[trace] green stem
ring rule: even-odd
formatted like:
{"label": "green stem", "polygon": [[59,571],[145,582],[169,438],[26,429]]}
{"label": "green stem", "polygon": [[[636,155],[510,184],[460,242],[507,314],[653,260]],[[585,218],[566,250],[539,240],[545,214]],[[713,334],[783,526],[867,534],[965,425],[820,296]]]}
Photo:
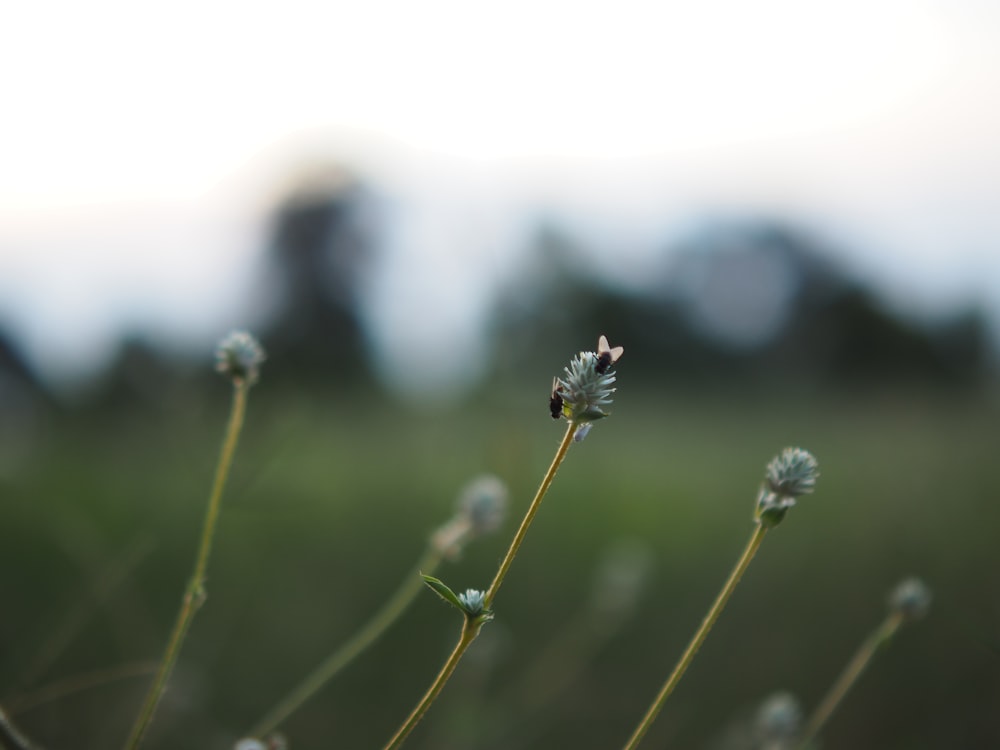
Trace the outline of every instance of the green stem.
{"label": "green stem", "polygon": [[64,698],[79,692],[96,688],[121,680],[154,674],[159,666],[154,662],[133,662],[114,667],[73,675],[48,684],[31,692],[18,696],[9,706],[10,715],[21,715],[47,703]]}
{"label": "green stem", "polygon": [[485,596],[485,607],[490,608],[499,589],[539,508],[541,503],[569,449],[577,425],[573,422],[569,422],[565,433],[557,451],[515,536]]}
{"label": "green stem", "polygon": [[39,750],[38,746],[34,744],[18,730],[9,719],[5,712],[0,707],[0,746],[9,750]]}
{"label": "green stem", "polygon": [[667,699],[681,679],[718,618],[765,537],[768,528],[760,523],[755,530],[743,553],[691,641],[676,666],[626,745],[624,750],[634,750],[652,725]]}
{"label": "green stem", "polygon": [[[478,635],[485,621],[481,618],[470,619],[467,617],[458,643],[429,689],[387,745],[383,750],[395,750],[399,748],[439,694],[465,652]],[[497,592],[507,573],[533,519],[558,470],[570,446],[576,425],[570,422],[558,449],[501,564],[484,598],[485,608],[490,609]]]}
{"label": "green stem", "polygon": [[459,640],[451,654],[431,686],[403,724],[385,747],[385,750],[395,750],[401,746],[412,730],[419,722],[443,688],[461,659],[465,652],[478,635],[484,621],[481,617],[473,619],[466,617]]}
{"label": "green stem", "polygon": [[383,606],[354,636],[330,655],[286,697],[268,712],[249,733],[249,736],[260,737],[274,730],[339,672],[382,635],[424,588],[420,573],[432,574],[441,562],[441,553],[432,545],[425,553],[412,574],[407,576],[403,583]]}
{"label": "green stem", "polygon": [[815,738],[849,690],[861,675],[879,648],[892,637],[903,621],[903,617],[898,611],[889,614],[880,626],[865,640],[809,719],[802,733],[798,747],[802,750],[808,747],[810,742]]}
{"label": "green stem", "polygon": [[134,750],[139,747],[145,732],[151,722],[177,659],[183,642],[195,614],[205,598],[204,583],[207,566],[224,487],[227,479],[243,422],[249,385],[245,380],[236,380],[234,387],[232,407],[209,501],[193,574],[186,589],[178,615],[159,668],[125,746],[127,750]]}

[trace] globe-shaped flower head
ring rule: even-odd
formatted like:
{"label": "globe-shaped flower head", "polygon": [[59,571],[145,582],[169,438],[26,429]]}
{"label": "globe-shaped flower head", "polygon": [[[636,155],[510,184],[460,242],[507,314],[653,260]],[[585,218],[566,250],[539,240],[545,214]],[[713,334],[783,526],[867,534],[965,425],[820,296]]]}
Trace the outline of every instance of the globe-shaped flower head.
{"label": "globe-shaped flower head", "polygon": [[597,352],[589,351],[580,352],[564,370],[564,377],[555,379],[550,405],[555,418],[562,416],[578,427],[573,438],[578,441],[582,440],[589,431],[592,423],[609,415],[605,409],[611,405],[616,375],[612,366],[623,354],[623,347],[610,348],[606,337],[602,335],[599,340]]}

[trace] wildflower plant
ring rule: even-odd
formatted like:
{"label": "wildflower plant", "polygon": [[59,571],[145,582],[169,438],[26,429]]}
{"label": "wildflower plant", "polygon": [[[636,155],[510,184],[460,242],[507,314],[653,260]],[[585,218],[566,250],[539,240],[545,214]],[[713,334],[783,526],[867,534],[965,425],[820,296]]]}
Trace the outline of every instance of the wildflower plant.
{"label": "wildflower plant", "polygon": [[583,440],[589,432],[593,423],[608,416],[616,377],[612,365],[623,355],[623,347],[611,347],[603,334],[599,339],[597,350],[580,352],[564,370],[564,378],[554,378],[549,404],[551,416],[555,419],[565,419],[567,427],[556,453],[489,587],[484,591],[469,589],[463,594],[456,594],[441,580],[425,574],[423,581],[442,598],[464,614],[463,625],[457,644],[427,691],[384,748],[390,750],[400,747],[438,696],[466,651],[478,635],[483,625],[493,618],[493,603],[533,520],[571,444]]}
{"label": "wildflower plant", "polygon": [[32,750],[37,747],[13,723],[2,708],[0,708],[0,746],[14,750]]}
{"label": "wildflower plant", "polygon": [[264,351],[255,338],[245,331],[235,331],[221,341],[216,350],[216,369],[231,380],[233,387],[233,399],[230,414],[211,492],[209,497],[203,529],[192,576],[185,591],[175,624],[155,678],[132,728],[126,746],[130,750],[139,747],[165,689],[194,616],[207,597],[204,586],[211,547],[220,510],[222,494],[227,480],[244,419],[248,393],[251,386],[257,382],[261,365],[265,359]]}
{"label": "wildflower plant", "polygon": [[[248,734],[248,738],[261,737],[271,732],[374,643],[404,612],[422,589],[421,578],[436,580],[431,575],[443,560],[457,560],[466,545],[476,538],[496,531],[505,519],[508,493],[506,485],[496,476],[485,474],[476,477],[461,489],[452,517],[431,534],[425,551],[415,567],[415,574],[408,575],[398,589],[372,617],[350,638],[319,663],[292,691],[265,714]],[[466,597],[470,609],[475,606],[469,591],[457,598]]]}
{"label": "wildflower plant", "polygon": [[766,466],[765,480],[758,494],[754,516],[756,527],[744,551],[682,656],[625,746],[626,750],[634,750],[640,743],[694,658],[755,555],[768,531],[782,522],[787,512],[800,496],[813,492],[819,474],[817,461],[810,453],[799,448],[786,448]]}
{"label": "wildflower plant", "polygon": [[888,611],[884,620],[865,640],[807,721],[798,746],[799,750],[806,750],[866,668],[876,653],[888,644],[899,628],[905,623],[916,621],[927,614],[931,601],[931,592],[919,578],[909,578],[899,583],[890,593],[888,600]]}

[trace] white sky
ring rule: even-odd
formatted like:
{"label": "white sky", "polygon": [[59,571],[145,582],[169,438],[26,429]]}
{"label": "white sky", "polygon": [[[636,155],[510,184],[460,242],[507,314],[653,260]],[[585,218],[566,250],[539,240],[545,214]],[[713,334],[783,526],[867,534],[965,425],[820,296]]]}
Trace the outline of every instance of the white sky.
{"label": "white sky", "polygon": [[628,237],[631,242],[601,247],[603,264],[641,270],[668,227],[705,211],[766,211],[807,221],[841,239],[860,265],[914,307],[947,304],[971,294],[1000,310],[1000,2],[968,0],[689,2],[360,2],[263,1],[23,2],[5,9],[0,36],[0,323],[25,337],[31,357],[53,377],[89,366],[87,352],[107,353],[120,329],[148,328],[171,340],[210,340],[240,319],[263,213],[298,160],[311,153],[330,153],[354,163],[399,210],[391,263],[379,288],[373,316],[393,360],[434,344],[453,350],[444,333],[475,342],[477,305],[491,273],[505,273],[526,213],[546,209],[575,215],[599,237]]}

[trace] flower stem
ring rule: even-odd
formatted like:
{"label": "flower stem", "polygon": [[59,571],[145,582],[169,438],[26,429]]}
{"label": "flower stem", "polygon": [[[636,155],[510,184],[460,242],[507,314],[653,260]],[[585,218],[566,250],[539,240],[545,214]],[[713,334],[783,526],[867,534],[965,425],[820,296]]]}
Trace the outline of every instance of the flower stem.
{"label": "flower stem", "polygon": [[624,750],[634,750],[638,745],[654,721],[669,696],[677,685],[721,613],[767,533],[768,527],[759,523],[750,539],[743,553],[691,641],[676,666],[626,745]]}
{"label": "flower stem", "polygon": [[178,615],[159,668],[125,746],[129,750],[138,748],[156,710],[179,654],[183,642],[195,614],[205,598],[204,581],[213,537],[219,513],[222,494],[230,469],[244,418],[247,396],[250,384],[246,379],[234,380],[233,399],[228,423],[207,508],[202,534],[193,574],[186,589]]}
{"label": "flower stem", "polygon": [[853,685],[861,675],[879,648],[891,638],[904,620],[904,616],[898,612],[891,612],[877,629],[869,635],[808,720],[800,738],[798,748],[804,750],[816,736]]}
{"label": "flower stem", "polygon": [[13,750],[38,750],[38,747],[25,737],[20,731],[9,719],[6,713],[0,707],[0,746]]}
{"label": "flower stem", "polygon": [[[467,618],[457,645],[429,689],[404,723],[383,750],[395,750],[399,748],[439,694],[465,652],[478,635],[485,620],[481,618]],[[506,575],[534,517],[557,472],[571,444],[576,425],[570,422],[558,449],[494,578],[484,598],[484,607],[489,610],[497,592]]]}
{"label": "flower stem", "polygon": [[478,635],[484,621],[482,618],[470,618],[466,617],[458,643],[429,689],[404,723],[385,747],[385,750],[395,750],[401,746],[409,734],[421,719],[443,688],[461,659],[465,652]]}
{"label": "flower stem", "polygon": [[502,583],[537,512],[540,505],[569,449],[577,425],[570,421],[559,447],[513,540],[485,596],[485,607],[490,607]]}
{"label": "flower stem", "polygon": [[317,692],[342,669],[357,657],[386,631],[424,588],[420,573],[431,574],[441,562],[441,553],[432,545],[426,551],[412,574],[408,576],[392,596],[353,637],[328,656],[323,662],[290,693],[267,713],[248,734],[254,737],[262,737],[275,729]]}

